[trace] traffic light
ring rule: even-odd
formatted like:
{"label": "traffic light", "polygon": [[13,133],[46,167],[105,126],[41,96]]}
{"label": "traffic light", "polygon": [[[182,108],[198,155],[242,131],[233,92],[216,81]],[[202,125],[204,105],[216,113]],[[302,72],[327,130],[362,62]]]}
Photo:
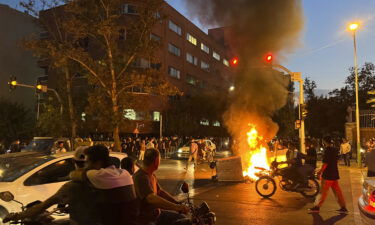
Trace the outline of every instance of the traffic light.
{"label": "traffic light", "polygon": [[42,84],[41,83],[41,82],[38,78],[37,83],[35,87],[35,90],[37,94],[44,92],[47,92],[47,86]]}
{"label": "traffic light", "polygon": [[238,66],[239,62],[239,59],[237,57],[233,57],[235,58],[232,58],[230,62],[232,67]]}
{"label": "traffic light", "polygon": [[274,54],[268,53],[265,58],[265,61],[268,63],[272,63],[274,58],[273,55]]}
{"label": "traffic light", "polygon": [[14,91],[12,90],[16,89],[17,84],[17,80],[16,77],[12,76],[11,76],[9,81],[8,83],[9,87],[9,91]]}
{"label": "traffic light", "polygon": [[303,120],[307,117],[308,113],[307,106],[306,104],[301,104],[300,107],[301,113],[300,111],[301,115],[301,119]]}

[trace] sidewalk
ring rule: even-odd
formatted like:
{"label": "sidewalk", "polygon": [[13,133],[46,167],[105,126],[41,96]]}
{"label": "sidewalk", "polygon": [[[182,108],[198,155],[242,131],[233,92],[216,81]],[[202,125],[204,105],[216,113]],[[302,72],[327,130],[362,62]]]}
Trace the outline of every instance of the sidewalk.
{"label": "sidewalk", "polygon": [[352,168],[340,166],[340,175],[341,177],[340,184],[343,190],[345,198],[347,202],[347,207],[350,212],[348,215],[339,215],[336,211],[339,207],[332,192],[330,192],[328,197],[319,214],[309,214],[307,209],[313,206],[313,200],[306,199],[297,193],[291,193],[285,192],[278,188],[275,195],[270,199],[263,199],[256,193],[254,184],[238,183],[217,183],[208,187],[202,188],[198,188],[197,193],[193,193],[193,197],[196,205],[205,200],[217,216],[217,225],[299,225],[303,224],[310,225],[330,225],[334,224],[341,225],[362,225],[361,216],[358,209],[357,202],[358,198],[361,194],[362,180],[363,180],[361,170],[356,168],[354,163]]}

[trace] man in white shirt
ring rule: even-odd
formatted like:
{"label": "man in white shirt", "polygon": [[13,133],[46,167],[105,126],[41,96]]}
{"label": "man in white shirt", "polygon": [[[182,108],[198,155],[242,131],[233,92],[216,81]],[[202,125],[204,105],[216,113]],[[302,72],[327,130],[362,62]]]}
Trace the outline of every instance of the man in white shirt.
{"label": "man in white shirt", "polygon": [[340,146],[340,152],[343,157],[345,165],[350,167],[350,158],[351,150],[351,146],[349,142],[349,141],[344,138],[342,144]]}

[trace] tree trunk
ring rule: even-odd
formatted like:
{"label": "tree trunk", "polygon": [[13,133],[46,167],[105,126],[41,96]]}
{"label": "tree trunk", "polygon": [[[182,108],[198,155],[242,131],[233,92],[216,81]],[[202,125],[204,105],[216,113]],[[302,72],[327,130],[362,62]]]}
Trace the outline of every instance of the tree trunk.
{"label": "tree trunk", "polygon": [[70,73],[69,68],[66,67],[64,70],[65,74],[66,86],[66,91],[68,103],[68,108],[71,131],[70,133],[71,135],[71,139],[74,139],[77,135],[77,122],[75,114],[75,110],[73,102],[72,91],[72,78]]}
{"label": "tree trunk", "polygon": [[112,96],[113,122],[113,131],[114,147],[115,151],[121,152],[121,145],[119,128],[120,124],[119,123],[119,109],[118,102],[115,91],[112,91]]}

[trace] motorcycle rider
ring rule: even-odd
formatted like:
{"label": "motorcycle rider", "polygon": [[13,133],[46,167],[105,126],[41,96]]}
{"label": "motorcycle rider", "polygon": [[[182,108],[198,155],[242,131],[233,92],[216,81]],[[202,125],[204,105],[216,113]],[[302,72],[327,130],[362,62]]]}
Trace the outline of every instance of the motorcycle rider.
{"label": "motorcycle rider", "polygon": [[[94,206],[92,203],[92,199],[94,199],[95,194],[91,188],[84,184],[80,182],[72,182],[72,181],[63,185],[54,195],[50,197],[46,200],[29,208],[22,212],[18,213],[12,213],[8,215],[4,218],[3,222],[23,220],[27,218],[34,218],[38,215],[42,214],[46,210],[52,206],[58,204],[64,205],[69,204],[70,225],[95,225],[99,224],[97,219],[94,213]],[[85,165],[85,159],[84,150],[88,147],[78,147],[75,152],[73,159],[77,170],[82,170]]]}
{"label": "motorcycle rider", "polygon": [[286,172],[287,177],[293,181],[293,189],[300,187],[306,186],[306,178],[303,174],[302,169],[303,171],[303,162],[302,164],[303,155],[298,151],[293,143],[289,143],[288,146],[288,150],[286,154],[287,160],[287,161],[283,163],[288,163],[289,167],[285,170]]}
{"label": "motorcycle rider", "polygon": [[85,170],[77,170],[72,172],[70,176],[73,181],[81,181],[92,187],[95,191],[96,197],[92,200],[95,207],[94,215],[98,215],[102,225],[137,225],[138,210],[138,206],[134,188],[133,179],[127,170],[116,168],[111,162],[108,148],[103,145],[96,145],[90,147],[85,150],[86,160],[86,165]]}
{"label": "motorcycle rider", "polygon": [[160,164],[160,154],[158,150],[152,148],[146,150],[142,167],[133,175],[134,184],[137,197],[140,203],[140,207],[139,224],[146,225],[173,225],[177,221],[184,218],[186,218],[179,213],[185,214],[189,212],[189,208],[187,206],[179,204],[172,196],[161,188],[154,173],[156,172]]}

